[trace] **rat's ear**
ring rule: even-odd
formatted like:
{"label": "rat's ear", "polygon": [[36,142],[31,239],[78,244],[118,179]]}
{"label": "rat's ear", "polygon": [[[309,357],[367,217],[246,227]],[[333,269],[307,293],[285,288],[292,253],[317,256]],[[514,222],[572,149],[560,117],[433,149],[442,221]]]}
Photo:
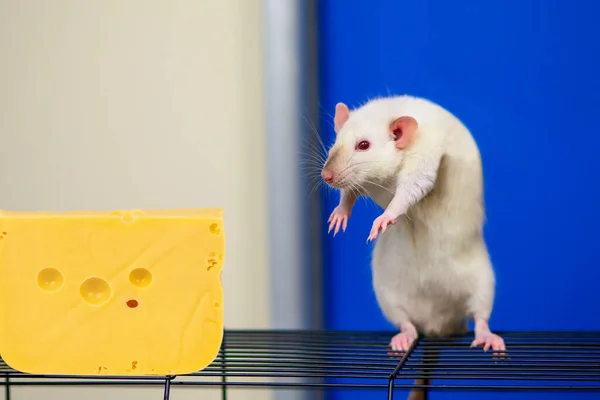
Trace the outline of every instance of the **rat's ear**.
{"label": "rat's ear", "polygon": [[403,150],[411,143],[418,128],[418,124],[416,120],[412,117],[408,116],[403,116],[398,118],[391,122],[390,127],[390,133],[396,144],[396,148],[399,150]]}
{"label": "rat's ear", "polygon": [[350,111],[348,107],[348,106],[341,102],[336,104],[335,110],[334,123],[334,129],[337,133],[348,119],[349,117]]}

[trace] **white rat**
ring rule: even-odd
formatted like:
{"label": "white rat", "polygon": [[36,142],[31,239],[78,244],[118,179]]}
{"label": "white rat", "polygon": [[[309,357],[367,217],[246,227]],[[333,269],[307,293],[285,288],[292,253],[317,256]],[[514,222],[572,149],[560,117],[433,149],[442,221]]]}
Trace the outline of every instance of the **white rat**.
{"label": "white rat", "polygon": [[370,197],[385,210],[373,223],[369,241],[381,235],[375,245],[372,261],[373,285],[378,303],[385,317],[401,331],[391,339],[390,345],[393,351],[406,351],[418,336],[445,336],[466,332],[468,319],[473,319],[475,325],[473,346],[483,346],[485,350],[505,351],[505,344],[501,337],[491,332],[488,324],[494,300],[495,277],[483,235],[484,211],[482,166],[479,150],[469,130],[450,112],[429,100],[408,96],[392,96],[372,100],[352,111],[343,103],[337,103],[334,118],[336,138],[321,172],[323,180],[330,186],[341,190],[340,202],[329,218],[330,228],[336,235],[341,228],[345,230],[355,201],[362,195]]}

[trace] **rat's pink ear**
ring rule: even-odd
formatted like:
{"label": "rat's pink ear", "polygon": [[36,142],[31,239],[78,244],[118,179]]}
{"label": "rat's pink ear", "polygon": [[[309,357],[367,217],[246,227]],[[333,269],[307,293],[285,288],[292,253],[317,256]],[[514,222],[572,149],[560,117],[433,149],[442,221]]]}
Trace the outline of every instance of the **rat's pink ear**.
{"label": "rat's pink ear", "polygon": [[335,110],[334,123],[334,128],[336,132],[337,133],[348,119],[349,117],[350,111],[348,107],[348,106],[341,102],[336,104]]}
{"label": "rat's pink ear", "polygon": [[390,131],[392,136],[395,141],[397,150],[403,150],[411,143],[418,128],[418,124],[416,120],[412,117],[407,116],[403,116],[396,119],[390,124]]}

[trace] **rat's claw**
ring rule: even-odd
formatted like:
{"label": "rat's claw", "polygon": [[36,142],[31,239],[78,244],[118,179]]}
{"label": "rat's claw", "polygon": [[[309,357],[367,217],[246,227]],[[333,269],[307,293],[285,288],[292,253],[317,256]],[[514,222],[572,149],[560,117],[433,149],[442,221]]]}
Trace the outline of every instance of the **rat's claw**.
{"label": "rat's claw", "polygon": [[343,217],[340,217],[336,219],[336,223],[334,233],[334,237],[338,233],[341,226],[342,225]]}
{"label": "rat's claw", "polygon": [[347,226],[348,213],[338,207],[332,212],[329,218],[328,222],[330,222],[328,232],[329,234],[334,228],[334,237],[338,232],[339,234],[340,226],[344,232]]}
{"label": "rat's claw", "polygon": [[391,352],[397,353],[400,352],[406,352],[410,347],[416,339],[416,336],[405,332],[402,332],[395,335],[390,341],[389,348],[391,348]]}
{"label": "rat's claw", "polygon": [[329,224],[328,233],[330,233],[335,226],[337,219],[337,217],[335,217],[328,222],[330,222]]}
{"label": "rat's claw", "polygon": [[396,224],[397,218],[393,218],[384,213],[375,219],[372,227],[371,232],[367,240],[367,241],[371,241],[377,238],[381,228],[383,234],[387,229],[388,225]]}
{"label": "rat's claw", "polygon": [[483,346],[483,350],[486,352],[491,348],[494,352],[495,357],[500,355],[506,352],[506,347],[504,341],[500,336],[490,332],[485,334],[477,334],[470,347],[476,347]]}

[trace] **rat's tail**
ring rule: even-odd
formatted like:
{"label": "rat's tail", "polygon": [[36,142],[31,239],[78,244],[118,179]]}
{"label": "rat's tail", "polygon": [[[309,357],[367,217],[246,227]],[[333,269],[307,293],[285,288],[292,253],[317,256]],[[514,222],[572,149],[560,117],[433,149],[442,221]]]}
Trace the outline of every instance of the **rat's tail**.
{"label": "rat's tail", "polygon": [[[421,363],[421,367],[418,372],[417,378],[414,382],[414,385],[423,386],[429,386],[431,382],[431,378],[433,374],[433,371],[439,359],[440,349],[436,348],[430,348],[424,347],[423,350]],[[408,400],[427,400],[428,396],[428,390],[421,388],[414,388],[409,392]]]}
{"label": "rat's tail", "polygon": [[[443,346],[441,342],[432,338],[434,342],[429,345],[425,342],[422,347],[422,353],[421,366],[418,372],[417,378],[414,382],[415,386],[430,386],[434,371],[439,361],[441,351]],[[456,325],[448,327],[442,334],[434,335],[434,337],[447,337],[466,333],[468,329],[467,320],[462,321],[458,321]],[[413,388],[409,395],[408,400],[428,400],[428,390],[421,388]]]}

